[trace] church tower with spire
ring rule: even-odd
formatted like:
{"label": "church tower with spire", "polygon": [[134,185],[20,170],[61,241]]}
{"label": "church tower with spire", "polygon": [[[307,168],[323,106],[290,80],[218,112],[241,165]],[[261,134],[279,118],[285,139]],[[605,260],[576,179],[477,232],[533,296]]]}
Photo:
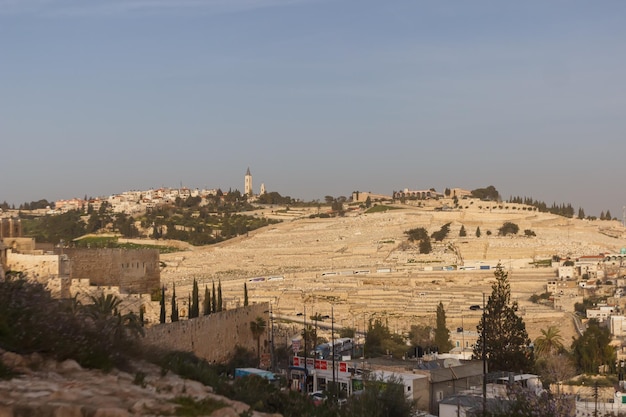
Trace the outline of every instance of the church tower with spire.
{"label": "church tower with spire", "polygon": [[244,194],[248,196],[252,196],[253,194],[252,181],[252,175],[251,175],[249,167],[248,168],[245,176],[244,185]]}

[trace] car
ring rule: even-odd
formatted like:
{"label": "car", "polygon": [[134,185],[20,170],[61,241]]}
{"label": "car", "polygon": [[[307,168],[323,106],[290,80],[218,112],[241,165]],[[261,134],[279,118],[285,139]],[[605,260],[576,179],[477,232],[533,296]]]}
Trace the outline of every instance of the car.
{"label": "car", "polygon": [[311,399],[316,406],[321,404],[326,401],[327,398],[325,394],[321,391],[315,391],[308,394]]}
{"label": "car", "polygon": [[469,309],[474,311],[478,310],[482,310],[481,309],[480,305],[471,305],[469,308]]}

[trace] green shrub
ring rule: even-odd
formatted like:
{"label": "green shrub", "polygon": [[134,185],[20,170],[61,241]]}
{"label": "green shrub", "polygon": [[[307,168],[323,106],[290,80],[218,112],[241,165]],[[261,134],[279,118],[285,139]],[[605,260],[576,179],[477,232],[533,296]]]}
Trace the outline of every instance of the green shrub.
{"label": "green shrub", "polygon": [[224,402],[209,397],[199,400],[189,397],[177,397],[172,401],[180,406],[176,409],[176,416],[182,416],[189,417],[206,416],[210,415],[217,410],[226,407]]}
{"label": "green shrub", "polygon": [[110,369],[115,366],[124,366],[128,358],[138,352],[138,346],[132,334],[127,331],[128,317],[119,315],[112,311],[97,318],[88,314],[90,306],[81,306],[76,299],[62,300],[53,299],[41,284],[28,282],[23,279],[11,279],[0,282],[0,348],[18,353],[25,354],[36,352],[59,360],[74,359],[82,366],[89,368]]}
{"label": "green shrub", "polygon": [[508,235],[509,234],[517,234],[519,231],[519,226],[514,223],[510,222],[505,222],[502,227],[499,228],[499,235],[504,236]]}

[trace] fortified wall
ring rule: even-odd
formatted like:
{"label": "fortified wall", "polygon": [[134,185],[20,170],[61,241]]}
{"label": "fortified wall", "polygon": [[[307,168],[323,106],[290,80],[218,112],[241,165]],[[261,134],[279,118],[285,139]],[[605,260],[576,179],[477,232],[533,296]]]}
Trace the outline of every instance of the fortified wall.
{"label": "fortified wall", "polygon": [[13,253],[12,251],[8,251],[7,256],[7,266],[9,270],[19,271],[24,273],[38,281],[42,278],[58,277],[60,265],[58,255],[36,255],[17,253]]}
{"label": "fortified wall", "polygon": [[120,292],[137,293],[150,293],[155,289],[160,287],[160,262],[158,249],[135,249],[131,250],[121,249],[85,249],[63,248],[62,252],[70,260],[70,270],[69,275],[70,279],[89,278],[91,285],[120,287]]}
{"label": "fortified wall", "polygon": [[210,363],[215,362],[221,363],[229,360],[236,346],[245,348],[253,352],[257,352],[257,343],[250,328],[250,322],[261,316],[267,324],[267,330],[260,338],[261,351],[267,350],[270,329],[269,308],[269,303],[260,303],[245,307],[172,323],[158,324],[145,330],[144,345],[169,350],[192,352],[198,357],[206,360]]}

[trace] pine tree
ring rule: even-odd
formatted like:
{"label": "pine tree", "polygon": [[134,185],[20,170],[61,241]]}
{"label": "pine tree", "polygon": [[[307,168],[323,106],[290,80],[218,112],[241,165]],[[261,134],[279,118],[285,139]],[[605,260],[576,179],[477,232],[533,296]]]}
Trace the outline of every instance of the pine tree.
{"label": "pine tree", "polygon": [[214,282],[213,280],[212,299],[212,303],[211,308],[213,313],[216,313],[217,311],[217,295]]}
{"label": "pine tree", "polygon": [[480,227],[477,227],[475,234],[475,235],[478,239],[481,235]]}
{"label": "pine tree", "polygon": [[485,352],[488,363],[489,372],[498,371],[530,371],[534,362],[533,352],[529,349],[530,342],[524,322],[517,314],[518,306],[517,302],[511,302],[511,296],[510,285],[508,281],[508,275],[504,270],[501,264],[497,264],[494,274],[497,280],[492,286],[492,291],[478,326],[479,338],[474,348],[474,356],[478,359],[482,358],[483,346],[485,346]]}
{"label": "pine tree", "polygon": [[248,306],[249,301],[248,296],[247,284],[245,282],[244,285],[244,306]]}
{"label": "pine tree", "polygon": [[160,323],[165,323],[166,319],[166,315],[165,298],[165,288],[166,287],[162,286],[161,294],[160,307]]}
{"label": "pine tree", "polygon": [[605,220],[612,220],[612,216],[609,210],[607,210],[605,214]]}
{"label": "pine tree", "polygon": [[459,232],[459,236],[461,237],[465,237],[467,235],[464,225],[462,225]]}
{"label": "pine tree", "polygon": [[221,280],[219,280],[218,282],[218,286],[217,305],[217,311],[219,312],[223,311],[223,301],[222,297]]}
{"label": "pine tree", "polygon": [[176,304],[176,302],[175,283],[173,287],[173,292],[171,304],[171,322],[175,322],[179,320],[178,308]]}
{"label": "pine tree", "polygon": [[203,315],[206,316],[211,314],[211,299],[210,290],[209,290],[207,285],[205,285],[205,291],[203,303]]}
{"label": "pine tree", "polygon": [[438,304],[437,309],[435,336],[435,343],[440,353],[446,353],[450,351],[453,346],[450,340],[450,332],[446,324],[446,316],[443,304],[440,300],[439,306]]}
{"label": "pine tree", "polygon": [[193,282],[192,297],[190,309],[189,318],[194,318],[199,317],[199,291],[198,284],[195,278],[194,278]]}
{"label": "pine tree", "polygon": [[578,213],[578,217],[579,219],[583,219],[585,218],[585,214],[583,209],[581,208],[580,207]]}

